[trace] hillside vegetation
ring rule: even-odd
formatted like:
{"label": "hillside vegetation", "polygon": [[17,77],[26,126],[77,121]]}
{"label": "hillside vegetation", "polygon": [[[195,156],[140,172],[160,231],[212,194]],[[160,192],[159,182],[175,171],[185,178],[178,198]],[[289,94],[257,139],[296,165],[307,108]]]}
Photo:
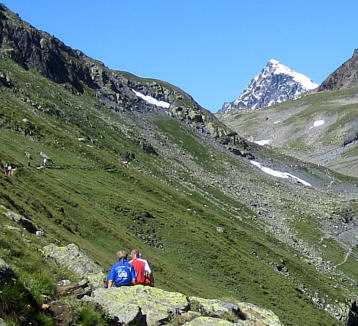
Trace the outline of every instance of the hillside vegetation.
{"label": "hillside vegetation", "polygon": [[[357,221],[356,180],[336,173],[334,185],[326,170],[312,164],[291,168],[300,161],[245,141],[179,89],[164,82],[139,78],[128,73],[114,71],[76,51],[68,48],[47,34],[35,30],[2,7],[0,23],[4,31],[1,46],[0,73],[0,162],[2,166],[9,164],[14,168],[13,174],[0,176],[0,222],[1,226],[0,255],[14,270],[20,278],[13,284],[4,284],[0,290],[0,312],[4,319],[14,324],[53,325],[53,318],[40,305],[55,300],[67,300],[56,291],[56,282],[65,279],[76,280],[76,276],[48,261],[42,254],[42,247],[52,242],[58,245],[77,244],[107,271],[114,264],[116,250],[138,248],[152,265],[157,287],[196,296],[246,301],[273,310],[285,325],[338,325],[347,320],[349,309],[355,297],[358,280],[357,269],[358,262],[357,247],[352,234]],[[91,318],[99,324],[105,322],[93,308],[70,301],[69,305],[77,324],[85,325]],[[309,188],[296,181],[269,176],[250,163],[253,159],[280,171],[287,170],[312,184]],[[136,96],[132,89],[170,104],[167,109],[153,105]],[[64,64],[55,69],[46,60],[53,57]],[[41,165],[45,156],[48,160],[45,166]],[[129,161],[128,169],[123,161]]]}

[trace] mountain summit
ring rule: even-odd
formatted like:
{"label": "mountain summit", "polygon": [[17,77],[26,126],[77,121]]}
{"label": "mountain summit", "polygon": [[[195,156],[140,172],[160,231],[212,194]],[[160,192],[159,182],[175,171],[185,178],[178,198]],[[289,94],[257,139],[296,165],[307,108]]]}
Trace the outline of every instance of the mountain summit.
{"label": "mountain summit", "polygon": [[270,106],[279,103],[283,102],[289,99],[297,99],[301,94],[317,88],[318,84],[313,83],[311,79],[302,74],[297,72],[274,59],[271,59],[260,73],[253,78],[248,86],[236,100],[232,102],[226,102],[219,112],[223,113],[235,109],[242,109],[246,108],[257,109]]}

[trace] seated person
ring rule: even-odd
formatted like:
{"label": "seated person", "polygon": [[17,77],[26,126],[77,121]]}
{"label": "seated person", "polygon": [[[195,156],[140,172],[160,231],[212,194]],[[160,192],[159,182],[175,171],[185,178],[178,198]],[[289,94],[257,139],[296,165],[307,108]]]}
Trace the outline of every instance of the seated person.
{"label": "seated person", "polygon": [[128,286],[136,284],[136,280],[137,276],[136,272],[133,266],[127,260],[127,253],[121,249],[117,254],[119,262],[113,265],[109,273],[108,278],[108,282],[107,287],[109,288],[113,286],[117,287],[124,286]]}

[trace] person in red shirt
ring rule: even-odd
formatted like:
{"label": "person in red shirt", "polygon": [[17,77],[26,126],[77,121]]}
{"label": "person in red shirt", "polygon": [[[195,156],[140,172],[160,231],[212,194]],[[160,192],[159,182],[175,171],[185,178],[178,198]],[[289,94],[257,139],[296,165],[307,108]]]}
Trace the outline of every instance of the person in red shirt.
{"label": "person in red shirt", "polygon": [[131,259],[130,264],[134,265],[134,268],[137,274],[137,284],[147,285],[154,286],[154,281],[153,274],[148,263],[145,259],[140,258],[139,250],[135,249],[134,248],[131,252],[132,261]]}

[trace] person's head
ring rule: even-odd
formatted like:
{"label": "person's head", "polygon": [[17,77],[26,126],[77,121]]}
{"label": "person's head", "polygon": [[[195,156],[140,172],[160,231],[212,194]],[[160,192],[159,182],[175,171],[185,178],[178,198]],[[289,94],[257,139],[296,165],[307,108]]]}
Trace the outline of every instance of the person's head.
{"label": "person's head", "polygon": [[117,256],[119,260],[124,259],[122,258],[127,259],[127,255],[126,251],[122,250],[121,250],[117,252]]}
{"label": "person's head", "polygon": [[139,250],[137,249],[133,249],[131,252],[131,256],[133,259],[138,258],[139,258]]}

